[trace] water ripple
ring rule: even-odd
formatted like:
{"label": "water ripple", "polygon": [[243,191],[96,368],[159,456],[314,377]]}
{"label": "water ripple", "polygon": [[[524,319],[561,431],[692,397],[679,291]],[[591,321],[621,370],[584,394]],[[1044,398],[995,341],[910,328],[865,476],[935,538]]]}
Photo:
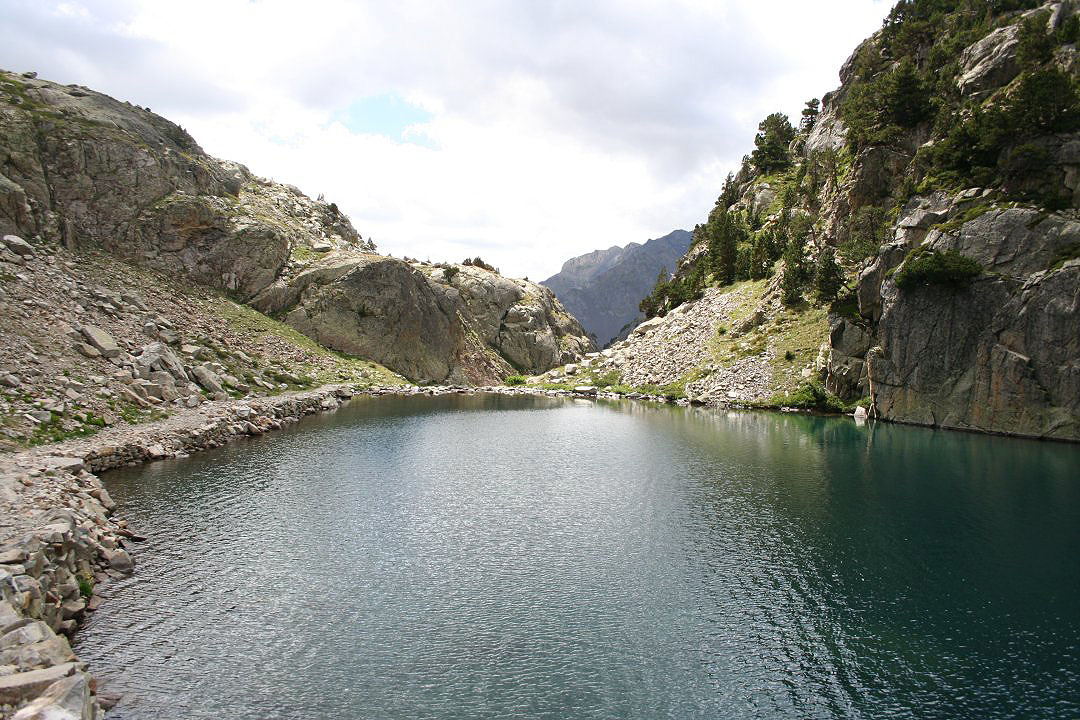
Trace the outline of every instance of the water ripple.
{"label": "water ripple", "polygon": [[271,436],[106,477],[123,515],[151,540],[137,548],[138,573],[106,587],[108,598],[79,637],[78,649],[109,691],[124,695],[111,718],[142,718],[746,718],[1066,717],[1080,715],[1080,568],[1074,561],[1080,548],[1080,453],[1077,448],[896,427],[857,430],[849,421],[525,398],[371,398]]}

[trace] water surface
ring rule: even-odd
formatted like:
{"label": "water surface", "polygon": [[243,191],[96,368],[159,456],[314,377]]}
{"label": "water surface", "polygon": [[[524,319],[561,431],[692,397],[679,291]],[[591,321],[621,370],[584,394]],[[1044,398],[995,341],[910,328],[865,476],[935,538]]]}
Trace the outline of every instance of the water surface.
{"label": "water surface", "polygon": [[850,420],[537,398],[444,396],[361,398],[337,413],[308,419],[292,429],[195,456],[108,474],[105,480],[122,516],[151,540],[136,547],[137,574],[107,587],[108,598],[79,637],[77,653],[122,701],[109,717],[134,719],[439,718],[1056,718],[1080,715],[1080,447],[887,425],[858,427]]}

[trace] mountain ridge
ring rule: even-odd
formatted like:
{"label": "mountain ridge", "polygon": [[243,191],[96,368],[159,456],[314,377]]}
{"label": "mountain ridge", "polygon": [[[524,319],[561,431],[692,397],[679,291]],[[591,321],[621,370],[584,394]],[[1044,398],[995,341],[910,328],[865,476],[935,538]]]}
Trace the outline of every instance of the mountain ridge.
{"label": "mountain ridge", "polygon": [[644,243],[631,242],[623,246],[616,245],[571,258],[564,262],[560,272],[539,283],[553,290],[567,309],[582,322],[583,327],[595,338],[599,347],[607,344],[629,323],[639,316],[638,302],[648,293],[661,269],[672,270],[678,259],[689,246],[691,234],[684,230],[674,230],[666,235],[648,240]]}

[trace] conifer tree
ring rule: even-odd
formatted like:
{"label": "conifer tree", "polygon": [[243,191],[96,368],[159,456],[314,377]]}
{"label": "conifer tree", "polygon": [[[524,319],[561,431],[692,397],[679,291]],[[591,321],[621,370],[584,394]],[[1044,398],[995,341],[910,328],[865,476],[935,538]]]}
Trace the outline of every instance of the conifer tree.
{"label": "conifer tree", "polygon": [[800,131],[804,133],[809,133],[815,125],[820,111],[820,100],[816,98],[806,101],[806,105],[801,114]]}
{"label": "conifer tree", "polygon": [[815,265],[814,280],[814,288],[817,299],[822,302],[828,302],[835,299],[840,289],[843,285],[843,273],[835,258],[835,253],[832,247],[825,247],[819,254]]}
{"label": "conifer tree", "polygon": [[759,131],[754,139],[755,149],[751,156],[751,162],[758,171],[765,174],[776,171],[785,169],[790,166],[792,161],[788,147],[795,136],[795,130],[791,125],[787,116],[778,112],[768,115],[759,125]]}
{"label": "conifer tree", "polygon": [[749,275],[752,280],[762,279],[768,276],[769,269],[772,261],[769,255],[769,242],[764,233],[757,236],[754,240],[750,256],[750,262]]}

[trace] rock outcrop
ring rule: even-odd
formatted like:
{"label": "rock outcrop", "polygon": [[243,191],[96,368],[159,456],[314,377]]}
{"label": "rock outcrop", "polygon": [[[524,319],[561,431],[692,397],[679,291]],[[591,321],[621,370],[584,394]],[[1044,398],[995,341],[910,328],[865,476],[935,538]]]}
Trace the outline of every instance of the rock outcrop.
{"label": "rock outcrop", "polygon": [[[452,281],[441,280],[442,268],[429,272],[420,265],[374,255],[375,247],[360,236],[335,204],[310,199],[297,189],[255,177],[244,166],[207,156],[184,129],[146,110],[78,86],[63,86],[31,76],[0,71],[0,232],[7,237],[0,261],[20,265],[24,250],[45,255],[60,244],[75,253],[100,250],[124,260],[230,293],[234,297],[285,317],[288,324],[335,350],[383,362],[416,381],[492,382],[514,372],[535,372],[578,357],[593,346],[549,292],[531,283],[506,279],[476,268]],[[89,339],[78,347],[86,354],[103,352]],[[212,393],[225,389],[203,372]]]}
{"label": "rock outcrop", "polygon": [[[1075,208],[1080,207],[1080,134],[1043,129],[1006,142],[997,160],[998,176],[985,175],[986,186],[940,190],[897,202],[896,222],[889,224],[888,240],[859,272],[850,307],[831,316],[831,347],[825,377],[828,388],[847,398],[871,397],[871,415],[914,424],[1080,441],[1080,229]],[[1026,21],[1055,44],[1063,41],[1058,29],[1078,10],[1074,2],[1048,2],[1016,13],[964,49],[957,58],[956,85],[963,97],[998,109],[1031,73],[1064,70],[1076,77],[1073,46],[1065,43],[1039,65],[1029,57],[1023,66],[1021,25]],[[954,253],[976,263],[982,271],[969,283],[932,282],[901,288],[896,282],[915,253]],[[916,162],[903,162],[881,173],[883,197],[897,198],[905,176],[918,171]],[[1025,175],[1008,169],[1017,152],[1039,157],[1037,171]],[[927,127],[916,127],[904,134],[896,144],[909,147],[926,139]],[[871,205],[872,199],[847,196],[852,209]],[[854,156],[852,175],[858,172],[868,150]],[[851,92],[849,77],[837,94]]]}
{"label": "rock outcrop", "polygon": [[417,382],[491,383],[515,373],[535,373],[575,359],[594,348],[577,321],[564,311],[550,290],[527,281],[502,277],[498,273],[474,266],[421,263],[358,253],[334,253],[289,278],[281,278],[252,301],[263,312],[282,317],[283,321],[329,348],[375,360]]}
{"label": "rock outcrop", "polygon": [[580,321],[587,332],[602,346],[612,342],[628,324],[632,324],[639,316],[638,303],[652,288],[661,270],[673,271],[679,259],[689,248],[692,234],[684,230],[676,230],[660,238],[651,239],[643,244],[633,243],[596,251],[565,261],[560,272],[540,283],[552,290],[567,309]]}
{"label": "rock outcrop", "polygon": [[372,250],[334,205],[310,200],[296,189],[256,178],[245,167],[208,157],[184,129],[146,110],[79,86],[64,86],[44,80],[0,71],[0,172],[0,231],[48,243],[61,243],[70,248],[102,248],[118,256],[169,272],[184,272],[200,282],[250,297],[274,280],[297,248],[326,244]]}
{"label": "rock outcrop", "polygon": [[[1080,439],[1080,221],[1031,209],[987,207],[984,213],[952,229],[920,230],[915,217],[924,211],[915,208],[901,220],[897,239],[859,279],[859,320],[835,318],[832,337],[831,385],[845,395],[871,395],[882,417],[919,424],[1064,439]],[[914,246],[936,251],[954,250],[979,262],[984,271],[969,287],[931,286],[900,289],[894,272]],[[939,218],[943,221],[972,201],[959,197]]]}

